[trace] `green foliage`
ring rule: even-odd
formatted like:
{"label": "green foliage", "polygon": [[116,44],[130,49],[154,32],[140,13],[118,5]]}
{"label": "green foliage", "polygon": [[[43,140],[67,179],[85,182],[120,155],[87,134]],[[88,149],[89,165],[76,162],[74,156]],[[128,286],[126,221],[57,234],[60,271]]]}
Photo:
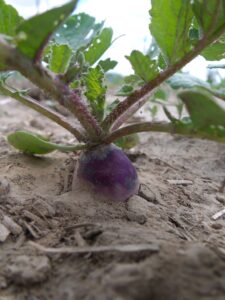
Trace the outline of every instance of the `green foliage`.
{"label": "green foliage", "polygon": [[225,110],[216,103],[212,96],[207,93],[206,92],[192,89],[193,90],[182,91],[184,92],[179,93],[179,96],[185,104],[186,107],[190,115],[193,124],[195,128],[203,130],[211,125],[216,126],[221,126],[225,127]]}
{"label": "green foliage", "polygon": [[5,84],[7,79],[12,76],[15,72],[11,71],[6,71],[8,72],[0,72],[0,85],[4,85]]}
{"label": "green foliage", "polygon": [[104,72],[106,72],[112,69],[117,65],[117,61],[112,60],[109,58],[107,58],[107,59],[99,61],[98,65],[102,67],[100,68],[102,68]]}
{"label": "green foliage", "polygon": [[132,134],[125,136],[124,136],[119,139],[115,141],[115,144],[119,147],[123,149],[127,149],[127,150],[132,148],[139,144],[140,140],[138,134],[134,133],[136,134]]}
{"label": "green foliage", "polygon": [[23,18],[19,16],[18,12],[16,10],[13,6],[6,4],[4,0],[0,0],[0,34],[2,34],[10,36],[14,36],[16,27],[17,26],[22,22]]}
{"label": "green foliage", "polygon": [[151,19],[150,30],[162,52],[164,58],[168,64],[172,64],[180,59],[189,51],[191,46],[189,38],[189,30],[192,22],[193,14],[191,6],[191,1],[177,0],[152,0],[152,8],[150,12]]}
{"label": "green foliage", "polygon": [[201,87],[210,88],[210,84],[200,79],[189,74],[183,73],[177,73],[171,77],[167,80],[167,83],[174,89],[184,88],[184,89],[196,87]]}
{"label": "green foliage", "polygon": [[147,82],[157,76],[158,72],[157,62],[155,60],[151,60],[149,57],[149,56],[143,54],[139,51],[135,50],[129,55],[131,56],[126,56],[126,57],[130,62],[134,70],[136,75],[137,75],[145,82]]}
{"label": "green foliage", "polygon": [[57,44],[53,44],[50,49],[51,53],[49,61],[49,69],[56,73],[64,73],[67,69],[71,60],[72,50],[67,44],[63,44],[59,45]]}
{"label": "green foliage", "polygon": [[112,44],[112,40],[113,32],[111,28],[104,28],[100,34],[94,38],[89,47],[85,52],[85,58],[87,62],[91,65],[92,65],[100,59],[100,58],[110,46]]}
{"label": "green foliage", "polygon": [[[85,96],[87,100],[84,105],[81,99],[68,106],[86,130],[83,134],[88,136],[103,131],[111,126],[113,122],[121,123],[128,115],[135,111],[144,96],[151,92],[151,100],[155,102],[149,104],[149,110],[153,120],[158,112],[157,100],[164,105],[164,111],[171,122],[166,125],[173,131],[164,131],[186,134],[194,133],[201,137],[221,137],[220,141],[225,141],[225,111],[214,99],[212,95],[225,100],[225,85],[224,81],[218,84],[213,80],[206,82],[184,73],[174,73],[200,53],[208,60],[219,60],[225,58],[224,46],[225,40],[225,9],[224,0],[152,0],[152,7],[150,11],[151,23],[149,27],[153,37],[152,42],[146,54],[136,50],[126,57],[134,70],[134,74],[125,77],[117,74],[108,74],[105,81],[105,73],[114,68],[118,63],[110,58],[100,60],[102,56],[113,43],[113,32],[111,28],[103,28],[104,22],[96,23],[96,19],[84,13],[70,16],[76,6],[77,0],[72,1],[60,7],[55,8],[27,20],[23,21],[14,8],[0,0],[0,33],[7,45],[5,52],[11,47],[18,57],[22,57],[21,61],[28,59],[28,65],[34,68],[31,78],[33,82],[40,71],[43,76],[48,74],[42,65],[42,59],[51,71],[60,75],[54,76],[49,71],[49,82],[58,82],[54,86],[56,90],[39,80],[40,86],[54,97],[55,93],[60,97],[69,87],[75,90],[77,97]],[[8,136],[8,140],[13,146],[22,151],[33,154],[45,154],[55,150],[74,151],[83,147],[59,145],[49,142],[34,134],[20,131]],[[118,91],[118,85],[122,86],[116,94],[120,96],[130,96],[126,101],[125,105],[121,104],[116,112],[116,107],[120,101],[116,98],[110,105],[106,105],[106,82]],[[119,139],[116,144],[125,149],[135,146],[140,141],[135,133]],[[179,96],[176,106],[179,118],[175,118],[166,107],[171,89]],[[4,60],[0,61],[0,71],[10,70],[14,67],[29,77],[20,64],[12,63],[6,54]],[[10,73],[6,72],[0,74],[0,84],[4,86]],[[12,93],[13,87],[11,93],[16,96],[27,97],[27,93],[22,91]],[[184,105],[189,113],[188,119],[182,119]],[[108,123],[102,119],[114,110]],[[62,103],[72,100],[65,93]],[[88,107],[98,122],[89,114]],[[91,125],[97,129],[92,132]],[[74,132],[69,126],[69,131]],[[78,104],[78,114],[76,111]],[[89,107],[85,106],[87,102]]]}
{"label": "green foliage", "polygon": [[54,40],[59,44],[68,44],[75,52],[81,48],[86,48],[99,33],[103,27],[104,23],[95,23],[95,18],[90,16],[85,13],[81,13],[69,17],[57,30],[54,36]]}
{"label": "green foliage", "polygon": [[154,119],[156,116],[158,111],[158,107],[156,105],[152,105],[152,107],[151,105],[149,109],[151,114],[152,119]]}
{"label": "green foliage", "polygon": [[127,96],[131,94],[134,90],[134,87],[131,85],[126,85],[126,84],[122,86],[116,94],[118,96]]}
{"label": "green foliage", "polygon": [[94,68],[89,68],[84,80],[86,88],[85,96],[86,96],[91,107],[92,111],[92,112],[96,118],[100,121],[103,119],[104,115],[105,104],[105,100],[106,86],[105,86],[103,81],[104,77],[104,74],[100,66],[98,66]]}
{"label": "green foliage", "polygon": [[157,99],[163,100],[167,100],[167,95],[166,91],[162,88],[161,88],[157,89],[157,90],[154,94],[154,98]]}
{"label": "green foliage", "polygon": [[65,152],[70,151],[74,151],[79,150],[79,147],[75,146],[69,146],[60,144],[56,144],[49,142],[44,138],[38,135],[33,134],[33,133],[22,131],[17,131],[7,136],[8,141],[12,146],[21,151],[28,154],[47,154],[56,150],[59,150]]}
{"label": "green foliage", "polygon": [[18,26],[16,31],[17,33],[17,46],[20,51],[24,54],[31,59],[36,60],[40,60],[43,49],[46,45],[50,37],[60,24],[62,24],[67,17],[71,14],[77,4],[77,0],[74,0],[60,7],[52,9],[48,11],[41,14],[35,16],[25,21]]}
{"label": "green foliage", "polygon": [[215,87],[213,80],[212,82],[208,81],[208,82],[201,80],[189,74],[183,73],[177,73],[168,79],[167,82],[172,88],[176,90],[181,88],[184,89],[198,88],[202,89],[215,96],[224,100],[225,98],[225,92],[224,88],[219,88],[221,87],[217,84]]}
{"label": "green foliage", "polygon": [[[222,35],[216,42],[212,44],[204,50],[201,54],[205,59],[213,61],[217,61],[225,58],[225,35]],[[225,19],[225,16],[224,17]]]}
{"label": "green foliage", "polygon": [[109,114],[120,102],[119,99],[115,99],[113,102],[107,105],[106,104],[105,111],[105,115]]}
{"label": "green foliage", "polygon": [[[214,36],[225,24],[225,7],[224,0],[205,1],[199,0],[195,0],[193,4],[193,10],[203,35],[210,37]],[[219,39],[204,50],[202,54],[206,59],[211,60],[219,60],[225,58],[224,44],[225,40],[225,35],[222,35]]]}
{"label": "green foliage", "polygon": [[224,0],[215,0],[211,1],[205,0],[194,0],[192,5],[194,14],[201,29],[203,34],[210,36],[214,35],[219,28],[225,24],[225,9]]}
{"label": "green foliage", "polygon": [[[124,83],[116,93],[116,96],[128,96],[134,92],[136,90],[142,86],[145,82],[140,76],[136,74],[134,74],[124,77]],[[143,67],[145,68],[147,67],[147,70],[145,71],[149,71],[147,66],[145,66]],[[141,55],[143,55],[142,52]]]}

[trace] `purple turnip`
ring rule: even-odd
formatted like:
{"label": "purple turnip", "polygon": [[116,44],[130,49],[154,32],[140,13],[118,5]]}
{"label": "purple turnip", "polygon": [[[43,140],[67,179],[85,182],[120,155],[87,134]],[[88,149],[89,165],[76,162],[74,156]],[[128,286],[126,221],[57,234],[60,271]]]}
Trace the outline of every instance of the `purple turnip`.
{"label": "purple turnip", "polygon": [[[75,10],[78,0],[72,0],[62,6],[24,20],[17,13],[15,9],[0,0],[1,19],[7,20],[12,13],[14,21],[0,29],[0,93],[14,99],[45,116],[71,133],[78,143],[72,145],[54,144],[38,135],[21,131],[8,135],[8,142],[21,151],[34,155],[46,154],[56,150],[67,152],[82,151],[79,164],[74,177],[74,182],[80,182],[91,187],[94,192],[117,201],[125,201],[138,191],[139,183],[136,170],[126,155],[112,143],[116,143],[124,148],[123,138],[145,131],[174,133],[203,138],[224,142],[224,112],[219,107],[215,107],[212,96],[221,97],[212,90],[206,89],[211,95],[205,95],[206,91],[184,91],[178,95],[185,104],[190,114],[190,122],[175,118],[165,109],[166,114],[171,122],[142,122],[126,125],[129,118],[136,112],[150,99],[157,99],[157,90],[167,98],[167,94],[162,84],[178,71],[222,36],[225,31],[225,24],[218,17],[218,13],[223,12],[223,0],[216,1],[215,8],[210,15],[206,15],[210,9],[205,8],[206,4],[211,1],[194,1],[192,16],[190,12],[191,6],[184,9],[184,15],[190,15],[189,22],[183,22],[184,27],[178,32],[184,32],[184,41],[176,37],[174,45],[167,49],[167,44],[162,44],[160,36],[167,34],[166,16],[161,16],[158,1],[152,1],[150,29],[154,38],[155,47],[161,49],[165,55],[147,55],[135,50],[127,57],[135,73],[122,79],[123,85],[114,98],[113,94],[118,87],[117,76],[113,75],[111,83],[116,89],[107,90],[110,79],[105,78],[106,72],[114,68],[117,62],[108,58],[102,61],[101,57],[113,42],[113,32],[111,28],[104,28],[91,17],[84,13],[68,16]],[[47,102],[40,103],[37,99],[30,97],[28,91],[16,89],[8,78],[15,73],[11,71],[17,71],[29,80],[43,92],[47,99],[55,100],[70,111],[68,118],[53,109],[47,106]],[[196,30],[202,33],[200,39],[196,39],[195,44],[190,42],[189,32],[193,22],[194,15]],[[202,11],[204,18],[221,21],[209,22],[209,28],[202,30],[202,18],[195,12]],[[174,77],[168,84],[176,90]],[[177,56],[169,50],[179,48]],[[112,102],[108,103],[106,96],[111,94]],[[131,142],[127,145],[136,145],[137,139]],[[193,106],[193,111],[188,109],[187,103]],[[202,120],[199,115],[204,105]],[[118,94],[127,98],[117,99]],[[181,83],[178,87],[188,88]],[[36,24],[46,24],[40,28]],[[180,27],[180,22],[176,22],[176,26]],[[210,125],[216,125],[213,131]],[[160,32],[154,28],[162,28]],[[74,123],[72,116],[78,121]]]}
{"label": "purple turnip", "polygon": [[135,168],[129,159],[121,149],[116,146],[112,144],[106,145],[103,144],[85,152],[81,155],[77,172],[77,176],[79,181],[89,186],[97,195],[104,196],[105,198],[117,201],[124,201],[128,199],[137,192],[139,187],[139,183],[137,173]]}

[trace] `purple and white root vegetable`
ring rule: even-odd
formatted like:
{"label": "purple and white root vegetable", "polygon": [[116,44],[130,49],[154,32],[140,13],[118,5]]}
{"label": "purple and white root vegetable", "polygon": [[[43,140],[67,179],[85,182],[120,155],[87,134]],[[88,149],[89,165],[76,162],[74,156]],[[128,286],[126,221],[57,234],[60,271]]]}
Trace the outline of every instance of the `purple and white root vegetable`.
{"label": "purple and white root vegetable", "polygon": [[77,171],[77,175],[78,179],[81,183],[87,184],[96,194],[115,201],[125,201],[127,200],[138,191],[139,186],[139,182],[136,170],[129,159],[124,153],[121,149],[112,144],[107,144],[98,146],[91,150],[84,152],[81,156],[79,164]]}

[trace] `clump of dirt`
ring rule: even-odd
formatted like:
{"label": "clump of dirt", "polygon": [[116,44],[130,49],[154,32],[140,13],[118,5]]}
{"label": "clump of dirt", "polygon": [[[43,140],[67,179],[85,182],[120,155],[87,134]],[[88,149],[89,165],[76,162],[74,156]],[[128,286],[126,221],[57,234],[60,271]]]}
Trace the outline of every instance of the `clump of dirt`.
{"label": "clump of dirt", "polygon": [[161,134],[152,134],[142,135],[141,144],[127,154],[138,170],[141,186],[138,194],[125,203],[120,203],[99,199],[81,188],[71,192],[72,176],[78,155],[57,152],[41,157],[34,157],[21,154],[7,144],[5,138],[8,133],[21,129],[33,131],[49,137],[56,142],[73,142],[73,136],[44,118],[9,99],[4,99],[0,103],[1,124],[0,151],[0,299],[15,300],[41,299],[68,300],[82,299],[89,300],[166,300],[197,300],[224,299],[225,295],[225,219],[223,214],[216,214],[224,209],[225,195],[221,186],[224,180],[225,160],[225,146],[217,143]]}

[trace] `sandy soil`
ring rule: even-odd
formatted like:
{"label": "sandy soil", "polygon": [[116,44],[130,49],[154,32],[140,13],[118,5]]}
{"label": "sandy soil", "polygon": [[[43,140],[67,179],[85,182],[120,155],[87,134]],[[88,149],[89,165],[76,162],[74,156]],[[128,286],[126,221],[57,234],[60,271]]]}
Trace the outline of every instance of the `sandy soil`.
{"label": "sandy soil", "polygon": [[50,136],[54,142],[73,142],[72,136],[56,125],[12,100],[2,98],[0,102],[1,133],[0,142],[0,300],[130,300],[212,300],[225,300],[225,217],[215,217],[214,214],[225,208],[225,195],[221,185],[225,177],[225,145],[163,134],[149,134],[143,136],[141,144],[128,154],[137,168],[141,184],[140,192],[126,203],[115,203],[101,200],[81,189],[71,192],[72,175],[78,156],[56,152],[43,157],[26,156],[11,148],[4,139],[7,134],[15,130],[24,129]]}

